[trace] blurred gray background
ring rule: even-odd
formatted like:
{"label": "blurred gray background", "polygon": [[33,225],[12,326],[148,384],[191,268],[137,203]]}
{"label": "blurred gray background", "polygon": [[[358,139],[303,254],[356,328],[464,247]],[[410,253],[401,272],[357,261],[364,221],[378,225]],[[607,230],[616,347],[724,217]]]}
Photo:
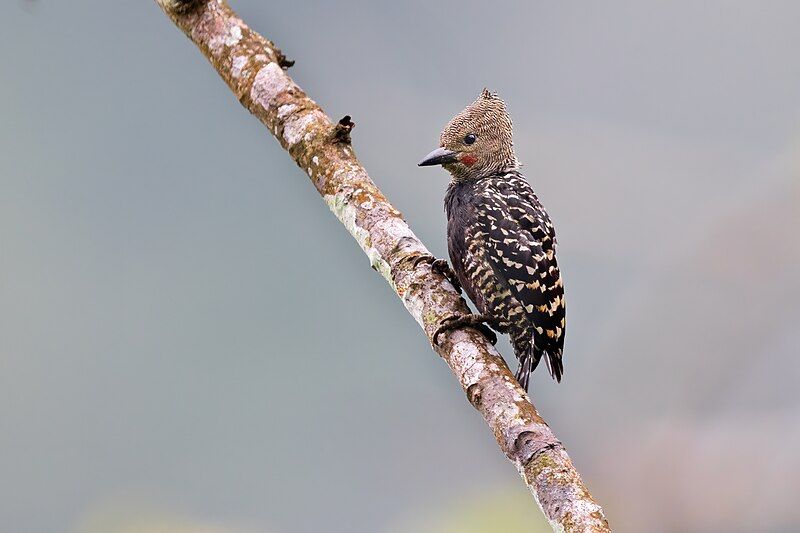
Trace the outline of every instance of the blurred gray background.
{"label": "blurred gray background", "polygon": [[[240,105],[198,52],[152,2],[6,0],[0,11],[0,530],[12,532],[220,531],[313,532],[474,532],[540,530],[540,514],[476,413],[405,310],[280,146]],[[550,2],[317,2],[236,0],[233,5],[244,19],[298,61],[290,74],[333,118],[353,114],[355,149],[373,177],[435,254],[445,256],[444,171],[416,168],[416,162],[437,144],[440,128],[486,86],[505,97],[515,122],[518,156],[556,223],[569,304],[565,381],[560,386],[538,371],[532,386],[537,406],[564,442],[617,531],[796,531],[800,524],[800,326],[800,4],[792,1]]]}

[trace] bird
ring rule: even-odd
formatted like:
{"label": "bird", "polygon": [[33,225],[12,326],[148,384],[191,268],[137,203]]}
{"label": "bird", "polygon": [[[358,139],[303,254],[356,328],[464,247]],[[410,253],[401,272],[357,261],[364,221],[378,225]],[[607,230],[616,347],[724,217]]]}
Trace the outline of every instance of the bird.
{"label": "bird", "polygon": [[[475,327],[485,332],[488,328],[509,335],[519,366],[515,376],[521,387],[527,391],[530,376],[543,357],[553,379],[560,383],[563,373],[562,357],[566,328],[566,308],[563,282],[556,258],[557,242],[553,223],[530,183],[522,173],[514,151],[512,122],[505,103],[497,94],[484,89],[476,100],[450,120],[440,135],[440,147],[431,151],[418,166],[440,165],[452,175],[445,196],[448,254],[452,268],[442,259],[435,260],[433,266],[452,280],[457,288],[463,288],[480,313],[452,316],[442,321],[433,338],[435,344],[440,334],[461,327]],[[490,341],[496,341],[496,336],[490,331]]]}

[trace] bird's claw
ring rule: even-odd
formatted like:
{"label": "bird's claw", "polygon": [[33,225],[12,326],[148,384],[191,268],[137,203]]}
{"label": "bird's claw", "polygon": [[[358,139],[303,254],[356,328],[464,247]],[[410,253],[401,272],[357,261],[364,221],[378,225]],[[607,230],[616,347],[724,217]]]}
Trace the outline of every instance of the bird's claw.
{"label": "bird's claw", "polygon": [[462,288],[455,273],[445,259],[438,259],[430,254],[420,254],[410,259],[410,263],[415,269],[422,263],[429,263],[432,271],[439,274],[447,279],[453,286],[459,294],[462,292]]}
{"label": "bird's claw", "polygon": [[410,263],[415,269],[420,265],[418,264],[425,262],[433,264],[436,260],[434,256],[430,254],[420,254],[410,259]]}
{"label": "bird's claw", "polygon": [[431,269],[446,278],[447,278],[459,294],[462,292],[462,287],[455,273],[445,259],[435,259],[431,264]]}
{"label": "bird's claw", "polygon": [[475,329],[482,333],[493,346],[497,341],[497,335],[485,322],[491,320],[487,317],[482,315],[471,315],[456,315],[448,317],[442,320],[439,326],[433,335],[433,341],[434,345],[439,346],[439,336],[448,331],[462,327],[470,327]]}

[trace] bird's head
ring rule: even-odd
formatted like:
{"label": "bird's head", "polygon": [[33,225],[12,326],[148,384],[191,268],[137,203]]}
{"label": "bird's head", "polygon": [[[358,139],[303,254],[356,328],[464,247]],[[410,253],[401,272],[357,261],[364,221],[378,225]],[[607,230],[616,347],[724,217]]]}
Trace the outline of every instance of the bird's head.
{"label": "bird's head", "polygon": [[518,163],[514,154],[512,136],[512,122],[509,116],[504,102],[495,94],[484,89],[479,97],[451,120],[440,135],[440,147],[430,153],[420,162],[419,166],[441,165],[450,172],[455,180],[475,179],[498,172],[518,168]]}

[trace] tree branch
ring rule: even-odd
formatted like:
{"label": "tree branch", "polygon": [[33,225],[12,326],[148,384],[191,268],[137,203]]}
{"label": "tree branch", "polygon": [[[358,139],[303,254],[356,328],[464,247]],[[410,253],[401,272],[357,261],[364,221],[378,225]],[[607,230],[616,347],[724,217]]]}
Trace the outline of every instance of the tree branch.
{"label": "tree branch", "polygon": [[[447,279],[431,269],[431,254],[369,177],[350,147],[350,134],[353,124],[348,116],[334,124],[314,101],[303,92],[284,71],[292,64],[274,44],[253,31],[235,14],[224,0],[156,0],[173,22],[200,48],[243,105],[263,123],[309,177],[330,208],[366,253],[373,268],[385,278],[430,340],[442,320],[453,315],[469,313],[469,308]],[[459,381],[470,402],[481,414],[493,432],[500,448],[514,464],[555,531],[611,531],[601,508],[593,499],[562,445],[528,399],[493,346],[476,330],[468,328],[443,334],[435,350],[443,358]]]}

